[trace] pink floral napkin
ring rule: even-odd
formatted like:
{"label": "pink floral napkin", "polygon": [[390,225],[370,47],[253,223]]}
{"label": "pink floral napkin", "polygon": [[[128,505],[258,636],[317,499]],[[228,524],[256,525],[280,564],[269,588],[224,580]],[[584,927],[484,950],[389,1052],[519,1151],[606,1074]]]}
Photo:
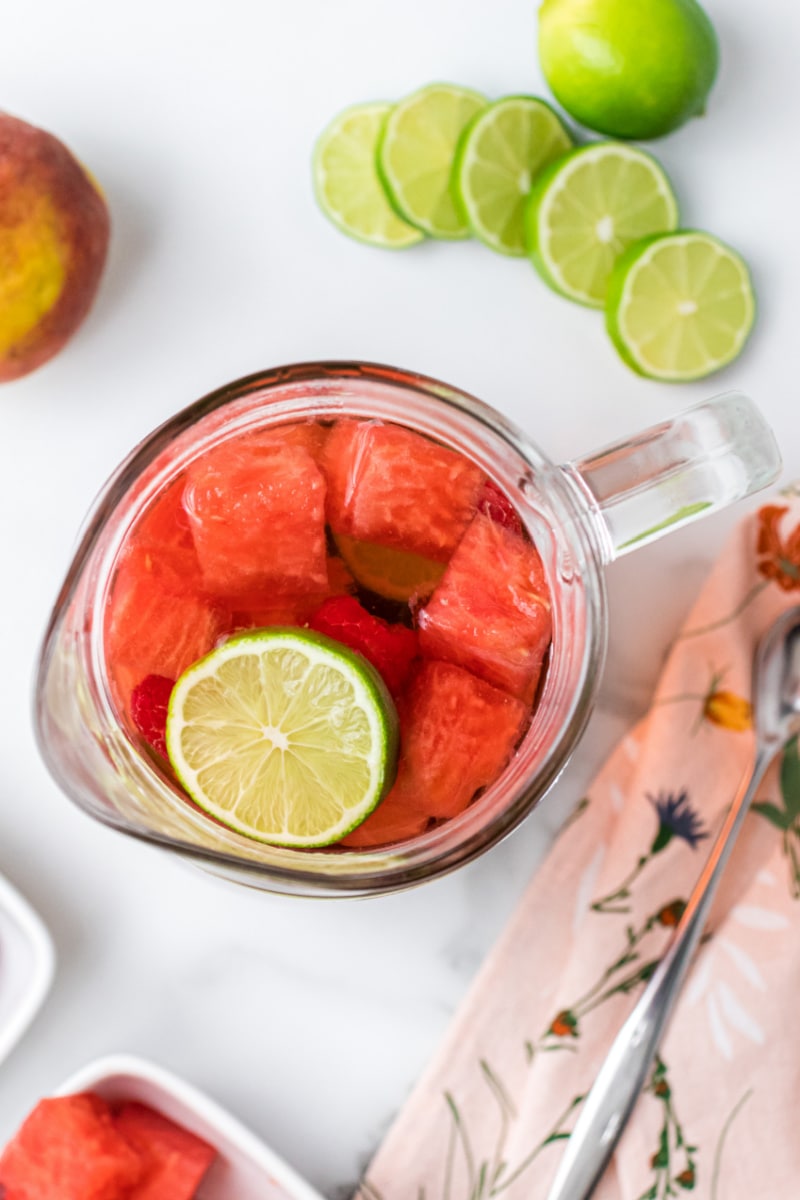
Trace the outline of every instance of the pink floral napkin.
{"label": "pink floral napkin", "polygon": [[[751,758],[750,670],[754,644],[780,611],[800,602],[800,490],[791,490],[741,523],[716,566],[669,655],[648,715],[623,739],[570,819],[470,991],[447,1037],[374,1159],[357,1194],[362,1200],[544,1200],[577,1111],[613,1038],[658,961],[703,863],[708,844]],[[658,1200],[691,1192],[705,1200],[794,1200],[800,1193],[800,765],[796,738],[768,777],[723,881],[712,922],[638,1106],[596,1195],[597,1200]]]}

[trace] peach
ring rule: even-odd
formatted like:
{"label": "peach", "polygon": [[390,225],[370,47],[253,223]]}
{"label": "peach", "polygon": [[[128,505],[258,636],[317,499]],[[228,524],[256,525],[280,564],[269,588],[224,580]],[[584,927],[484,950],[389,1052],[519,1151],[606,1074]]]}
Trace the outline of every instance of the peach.
{"label": "peach", "polygon": [[63,143],[49,133],[12,116],[0,112],[0,381],[12,380],[30,372],[55,355],[73,335],[89,311],[97,289],[107,253],[110,227],[108,208],[96,184]]}

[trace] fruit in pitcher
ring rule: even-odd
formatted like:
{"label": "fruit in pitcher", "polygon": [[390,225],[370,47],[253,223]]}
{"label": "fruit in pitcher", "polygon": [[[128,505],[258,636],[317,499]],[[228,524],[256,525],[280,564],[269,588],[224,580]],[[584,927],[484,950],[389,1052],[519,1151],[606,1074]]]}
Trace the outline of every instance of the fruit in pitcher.
{"label": "fruit in pitcher", "polygon": [[7,114],[0,113],[0,381],[12,380],[30,372],[55,355],[73,335],[87,315],[96,293],[106,258],[110,228],[108,208],[94,181],[63,143],[49,133]]}
{"label": "fruit in pitcher", "polygon": [[530,704],[534,697],[552,634],[549,592],[541,559],[534,545],[480,512],[473,520],[450,561],[440,584],[418,614],[420,646],[424,655],[453,663]]}
{"label": "fruit in pitcher", "polygon": [[322,463],[328,484],[327,513],[332,533],[390,546],[438,561],[447,561],[475,511],[485,477],[482,471],[465,457],[436,442],[397,425],[368,421],[344,420],[337,423],[327,440]]}
{"label": "fruit in pitcher", "polygon": [[305,629],[261,629],[233,638],[189,668],[177,682],[170,700],[166,736],[170,761],[185,790],[200,808],[237,832],[257,840],[290,847],[325,846],[343,837],[373,809],[394,780],[397,744],[397,713],[384,682],[366,659],[329,638]]}
{"label": "fruit in pitcher", "polygon": [[392,422],[349,418],[236,434],[195,459],[140,516],[123,545],[111,590],[106,629],[107,668],[130,735],[160,754],[188,799],[220,824],[252,840],[298,850],[336,846],[360,850],[405,841],[458,814],[502,772],[529,722],[551,636],[550,600],[543,565],[510,498],[472,460],[431,438]]}
{"label": "fruit in pitcher", "polygon": [[426,660],[415,673],[405,700],[401,727],[402,747],[396,789],[407,796],[414,806],[430,817],[452,818],[465,809],[479,790],[493,782],[507,765],[527,723],[530,711],[527,705],[458,666],[442,661]]}
{"label": "fruit in pitcher", "polygon": [[539,11],[539,55],[544,74],[559,103],[581,124],[612,137],[645,140],[663,136],[703,112],[718,69],[718,47],[713,25],[697,0],[562,0],[544,0]]}
{"label": "fruit in pitcher", "polygon": [[251,594],[258,589],[294,593],[324,590],[327,586],[325,519],[325,480],[311,454],[303,446],[261,438],[247,438],[212,449],[189,468],[183,499],[206,590],[226,596]]}

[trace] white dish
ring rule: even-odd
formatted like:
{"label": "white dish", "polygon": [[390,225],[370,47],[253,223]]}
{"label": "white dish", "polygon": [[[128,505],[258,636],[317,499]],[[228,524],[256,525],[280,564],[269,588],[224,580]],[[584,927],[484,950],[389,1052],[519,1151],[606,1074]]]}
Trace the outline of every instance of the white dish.
{"label": "white dish", "polygon": [[42,1003],[52,981],[55,959],[52,941],[42,921],[22,897],[4,878],[0,875],[0,1063],[6,1057],[25,1031]]}
{"label": "white dish", "polygon": [[111,1102],[130,1100],[147,1104],[210,1143],[220,1153],[197,1192],[197,1200],[323,1200],[318,1192],[253,1134],[205,1095],[169,1072],[137,1057],[118,1055],[97,1060],[76,1073],[57,1090],[59,1095],[91,1090]]}

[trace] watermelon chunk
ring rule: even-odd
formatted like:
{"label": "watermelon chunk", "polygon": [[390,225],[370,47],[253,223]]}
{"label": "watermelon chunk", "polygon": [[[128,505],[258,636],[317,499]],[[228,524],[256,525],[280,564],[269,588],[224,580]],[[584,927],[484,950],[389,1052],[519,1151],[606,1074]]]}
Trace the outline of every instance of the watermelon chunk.
{"label": "watermelon chunk", "polygon": [[400,719],[401,752],[396,783],[393,789],[397,799],[432,818],[451,818],[464,810],[478,791],[494,782],[508,763],[528,721],[530,710],[525,704],[455,665],[441,661],[425,660],[415,673],[404,698]]}
{"label": "watermelon chunk", "polygon": [[119,566],[113,586],[106,621],[106,652],[110,673],[125,703],[133,688],[148,675],[160,675],[175,679],[195,661],[210,651],[230,622],[229,614],[212,600],[194,590],[191,582],[185,583],[175,572],[171,564],[162,562],[145,547],[134,546]]}
{"label": "watermelon chunk", "polygon": [[348,848],[365,849],[383,845],[390,845],[407,840],[424,832],[430,823],[430,818],[410,801],[406,785],[398,781],[365,821],[341,840],[340,844]]}
{"label": "watermelon chunk", "polygon": [[340,420],[328,436],[322,463],[328,483],[328,519],[333,533],[390,546],[442,562],[447,561],[474,514],[485,477],[482,471],[465,457],[429,439],[396,425],[369,421]]}
{"label": "watermelon chunk", "polygon": [[212,449],[190,468],[183,499],[207,591],[231,597],[261,589],[293,594],[327,588],[325,513],[325,481],[311,454],[303,446],[266,440],[267,434]]}
{"label": "watermelon chunk", "polygon": [[203,1178],[217,1154],[216,1150],[203,1140],[151,1108],[138,1102],[129,1102],[121,1107],[114,1119],[117,1130],[130,1144],[140,1157],[143,1164],[143,1176],[129,1193],[125,1193],[125,1200],[192,1200]]}
{"label": "watermelon chunk", "polygon": [[116,1127],[108,1104],[96,1095],[86,1093],[40,1101],[0,1156],[0,1191],[6,1200],[116,1200],[129,1197],[143,1175],[144,1163],[139,1153]]}
{"label": "watermelon chunk", "polygon": [[543,565],[534,545],[480,512],[470,525],[427,605],[418,612],[421,648],[424,655],[458,664],[481,678],[528,703],[532,703],[552,634],[550,599]]}
{"label": "watermelon chunk", "polygon": [[232,616],[232,632],[279,625],[298,626],[306,624],[314,612],[329,598],[347,595],[355,590],[355,581],[342,560],[336,556],[330,556],[327,561],[328,583],[324,590],[293,595],[284,595],[280,593],[257,592],[250,596],[237,597],[237,607]]}
{"label": "watermelon chunk", "polygon": [[200,565],[195,550],[188,519],[183,503],[185,480],[182,476],[167,488],[145,512],[136,524],[131,537],[131,544],[148,551],[163,570],[171,573],[182,583],[200,587]]}

